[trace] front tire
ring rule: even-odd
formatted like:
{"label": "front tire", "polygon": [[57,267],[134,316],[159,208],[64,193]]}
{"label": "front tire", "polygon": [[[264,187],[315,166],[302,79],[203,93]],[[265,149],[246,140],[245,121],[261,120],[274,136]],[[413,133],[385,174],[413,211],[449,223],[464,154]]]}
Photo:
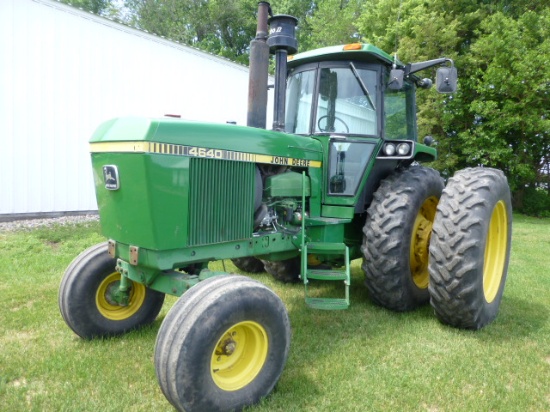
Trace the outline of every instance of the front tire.
{"label": "front tire", "polygon": [[127,306],[119,306],[109,298],[110,293],[118,286],[121,276],[115,269],[116,259],[110,257],[107,252],[107,242],[90,247],[74,259],[65,272],[59,291],[59,307],[63,318],[69,327],[79,336],[85,339],[99,337],[119,335],[153,322],[162,308],[165,296],[164,294],[147,288],[142,284],[131,282],[129,297],[129,302]]}
{"label": "front tire", "polygon": [[499,170],[487,168],[470,168],[459,171],[450,179],[439,204],[430,247],[430,287],[431,303],[437,316],[443,323],[460,328],[477,330],[491,322],[497,315],[504,289],[510,253],[512,221],[512,212],[510,191],[505,175]]}
{"label": "front tire", "polygon": [[428,248],[437,205],[444,186],[439,173],[433,169],[419,166],[413,166],[403,171],[394,173],[382,181],[367,212],[367,219],[363,230],[364,234],[362,249],[364,257],[362,267],[365,274],[365,283],[374,302],[386,308],[397,311],[405,311],[413,309],[429,301],[428,285],[429,278],[428,269]]}
{"label": "front tire", "polygon": [[221,275],[206,280],[193,287],[178,300],[167,315],[159,331],[155,348],[155,364],[157,376],[162,391],[175,408],[181,411],[233,411],[258,402],[272,391],[281,374],[287,359],[290,342],[290,323],[284,303],[273,292],[261,283],[243,276]]}

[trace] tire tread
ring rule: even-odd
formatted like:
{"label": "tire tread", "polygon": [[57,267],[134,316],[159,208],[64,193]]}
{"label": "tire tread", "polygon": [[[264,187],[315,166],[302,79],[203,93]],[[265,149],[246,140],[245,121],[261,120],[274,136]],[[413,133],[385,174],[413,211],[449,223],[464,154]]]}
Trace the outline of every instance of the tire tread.
{"label": "tire tread", "polygon": [[[493,320],[496,315],[496,309],[489,310],[483,294],[482,276],[487,227],[494,205],[498,200],[505,200],[509,223],[509,236],[511,228],[511,208],[509,191],[506,177],[500,170],[488,168],[467,168],[458,172],[450,179],[442,195],[433,229],[430,251],[429,271],[430,275],[430,301],[438,318],[444,323],[460,328],[471,329],[479,329]],[[500,295],[495,303],[498,308],[504,285],[509,256],[510,241],[509,237],[504,272],[501,282]],[[495,192],[499,193],[495,200]]]}

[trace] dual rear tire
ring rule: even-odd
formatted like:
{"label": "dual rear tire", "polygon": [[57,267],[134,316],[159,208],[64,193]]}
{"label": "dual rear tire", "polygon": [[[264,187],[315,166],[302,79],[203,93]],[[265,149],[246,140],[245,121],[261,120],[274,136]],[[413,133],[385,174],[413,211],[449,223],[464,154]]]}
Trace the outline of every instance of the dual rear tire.
{"label": "dual rear tire", "polygon": [[374,302],[386,308],[397,311],[411,310],[428,302],[429,298],[428,250],[433,223],[435,219],[437,205],[444,187],[443,181],[438,172],[432,169],[419,166],[414,166],[395,173],[382,181],[367,212],[362,249],[364,257],[362,267],[365,274],[365,283]]}
{"label": "dual rear tire", "polygon": [[500,170],[484,168],[472,168],[459,171],[450,180],[442,196],[438,209],[438,217],[434,223],[429,258],[430,283],[429,287],[430,301],[438,318],[444,323],[461,328],[477,330],[494,320],[497,315],[502,298],[506,280],[511,246],[512,212],[510,193],[505,175]]}
{"label": "dual rear tire", "polygon": [[444,323],[460,328],[479,329],[492,321],[497,315],[504,289],[510,252],[512,214],[510,193],[506,178],[500,170],[486,168],[469,168],[457,172],[444,189],[439,173],[429,168],[414,166],[389,177],[382,182],[367,213],[362,250],[364,258],[362,267],[365,273],[365,283],[374,302],[386,308],[398,311],[410,310],[430,301],[438,318]]}

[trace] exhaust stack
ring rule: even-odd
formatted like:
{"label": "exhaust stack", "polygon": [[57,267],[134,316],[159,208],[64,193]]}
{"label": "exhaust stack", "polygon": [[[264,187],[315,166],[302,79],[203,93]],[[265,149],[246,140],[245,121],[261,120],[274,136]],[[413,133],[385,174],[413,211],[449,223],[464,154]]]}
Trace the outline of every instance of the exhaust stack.
{"label": "exhaust stack", "polygon": [[250,46],[249,71],[249,86],[248,103],[247,126],[266,129],[267,99],[267,91],[269,60],[269,47],[267,43],[268,33],[268,15],[272,15],[269,2],[258,2],[258,19],[256,35],[255,39],[251,41]]}

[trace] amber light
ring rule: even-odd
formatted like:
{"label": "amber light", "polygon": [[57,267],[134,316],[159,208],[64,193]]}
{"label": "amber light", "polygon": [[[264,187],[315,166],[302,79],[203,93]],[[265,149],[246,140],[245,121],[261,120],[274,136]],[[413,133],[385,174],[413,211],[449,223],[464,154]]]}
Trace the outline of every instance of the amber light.
{"label": "amber light", "polygon": [[348,44],[344,45],[343,50],[361,50],[362,48],[362,44],[360,43],[351,43],[353,44]]}

